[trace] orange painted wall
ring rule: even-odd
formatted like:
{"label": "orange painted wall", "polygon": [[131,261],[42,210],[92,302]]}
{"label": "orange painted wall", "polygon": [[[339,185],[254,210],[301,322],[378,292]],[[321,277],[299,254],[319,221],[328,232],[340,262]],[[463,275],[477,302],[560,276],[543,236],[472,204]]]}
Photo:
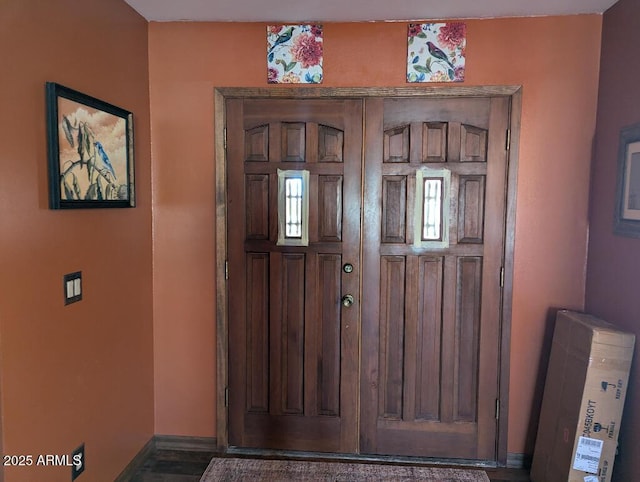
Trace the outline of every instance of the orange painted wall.
{"label": "orange painted wall", "polygon": [[[69,454],[84,441],[87,464],[81,480],[113,480],[153,435],[152,265],[149,89],[148,76],[148,23],[123,2],[110,0],[1,0],[0,5],[0,107],[0,357],[3,454]],[[45,111],[45,81],[55,81],[134,112],[136,172],[138,207],[131,209],[49,211]],[[70,481],[70,467],[6,467],[6,481]],[[65,307],[63,300],[63,274],[78,270],[83,271],[83,301]]]}
{"label": "orange painted wall", "polygon": [[[584,305],[589,169],[595,124],[602,17],[598,15],[482,20],[468,21],[467,73],[465,85],[519,84],[523,86],[522,134],[520,146],[513,310],[508,452],[532,454],[551,331],[551,309],[561,307],[581,309]],[[149,29],[154,215],[154,318],[156,433],[205,436],[215,436],[214,176],[213,89],[218,86],[247,86],[266,87],[265,24],[201,23],[151,23]],[[406,24],[400,23],[325,24],[324,86],[405,86]]]}

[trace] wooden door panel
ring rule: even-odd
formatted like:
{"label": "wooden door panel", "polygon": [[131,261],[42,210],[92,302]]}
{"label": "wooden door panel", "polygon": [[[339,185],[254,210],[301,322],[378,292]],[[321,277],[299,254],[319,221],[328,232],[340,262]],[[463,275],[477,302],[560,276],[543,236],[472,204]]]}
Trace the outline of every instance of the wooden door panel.
{"label": "wooden door panel", "polygon": [[458,243],[461,244],[469,243],[474,244],[479,244],[483,243],[484,220],[485,202],[484,204],[485,188],[485,180],[486,176],[480,175],[462,175],[459,177],[458,224]]}
{"label": "wooden door panel", "polygon": [[323,125],[318,125],[318,162],[343,162],[344,154],[344,133],[342,130]]}
{"label": "wooden door panel", "polygon": [[244,160],[256,162],[267,162],[269,158],[268,146],[269,146],[269,125],[260,125],[246,131],[245,138],[245,153]]}
{"label": "wooden door panel", "polygon": [[[382,256],[380,275],[380,378],[381,394],[379,398],[380,412],[385,419],[420,420],[440,420],[440,386],[442,303],[443,259],[420,256]],[[453,391],[449,421],[476,421],[475,403],[477,395],[478,339],[482,259],[477,257],[460,257],[454,260],[457,264],[457,279],[454,326],[444,343],[453,345],[451,372]]]}
{"label": "wooden door panel", "polygon": [[317,231],[317,240],[321,242],[340,242],[342,239],[342,217],[343,181],[342,176],[330,175],[319,175],[317,180],[318,204],[322,208],[318,210]]}
{"label": "wooden door panel", "polygon": [[[357,100],[296,100],[229,99],[227,103],[229,255],[229,440],[232,445],[275,449],[348,452],[357,452],[358,309],[342,308],[341,297],[348,292],[359,302],[359,262],[362,129],[362,102]],[[303,170],[309,172],[308,220],[309,242],[288,245],[279,240],[278,171]],[[343,273],[342,264],[346,261],[354,264],[354,274]]]}
{"label": "wooden door panel", "polygon": [[267,349],[269,340],[269,298],[270,294],[269,273],[269,253],[247,253],[246,278],[249,283],[247,288],[251,290],[252,296],[246,298],[247,330],[246,334],[247,352],[247,387],[246,408],[249,412],[262,413],[269,412],[269,353]]}
{"label": "wooden door panel", "polygon": [[380,369],[380,383],[379,412],[384,419],[400,419],[402,415],[403,364],[405,289],[405,258],[398,256],[383,256],[379,259],[381,264],[380,275],[380,338],[379,347]]}
{"label": "wooden door panel", "polygon": [[306,157],[305,153],[306,145],[306,127],[305,123],[294,122],[282,122],[281,127],[282,139],[281,143],[282,161],[287,162],[305,162]]}
{"label": "wooden door panel", "polygon": [[384,153],[383,162],[388,163],[404,163],[409,161],[409,145],[410,125],[403,125],[396,127],[387,129],[384,133]]}
{"label": "wooden door panel", "polygon": [[[407,430],[405,422],[390,422],[384,421],[377,424],[375,428],[385,434],[377,440],[377,454],[391,454],[401,452],[401,455],[407,456],[451,459],[452,449],[456,455],[452,458],[469,459],[476,459],[476,440],[477,436],[475,425],[458,423],[455,431],[449,431],[439,423],[426,422],[422,423],[421,430]],[[411,443],[407,444],[407,438],[411,438]]]}
{"label": "wooden door panel", "polygon": [[271,318],[273,325],[271,340],[272,365],[275,369],[271,372],[273,386],[281,385],[281,391],[272,391],[272,396],[277,406],[275,413],[292,414],[300,414],[304,412],[303,401],[303,394],[304,378],[303,373],[305,349],[304,345],[305,297],[304,289],[305,269],[305,253],[272,253],[273,262],[280,264],[280,270],[272,271],[280,289],[280,293],[274,290],[270,293],[270,301],[274,309]]}
{"label": "wooden door panel", "polygon": [[[498,337],[500,318],[499,302],[500,298],[499,274],[504,244],[504,215],[506,156],[505,140],[508,116],[508,103],[503,99],[445,99],[424,101],[391,99],[371,99],[367,101],[366,137],[365,206],[381,206],[365,218],[363,237],[363,322],[361,405],[362,415],[361,450],[366,453],[481,459],[495,459],[496,424],[493,405],[498,397]],[[430,245],[428,241],[415,244],[413,223],[422,222],[422,204],[416,202],[416,172],[424,167],[449,170],[451,181],[444,199],[448,219],[448,245]]]}
{"label": "wooden door panel", "polygon": [[246,195],[246,203],[247,209],[245,214],[246,224],[245,226],[247,239],[256,240],[264,240],[269,238],[269,176],[265,174],[246,175],[246,185],[245,189]]}
{"label": "wooden door panel", "polygon": [[460,134],[461,138],[460,143],[460,154],[459,158],[460,162],[486,162],[487,146],[487,130],[470,125],[461,124],[460,129]]}
{"label": "wooden door panel", "polygon": [[282,415],[256,414],[250,413],[245,415],[244,424],[245,435],[241,446],[270,449],[328,452],[344,452],[339,434],[341,430],[341,421],[339,417],[316,416],[296,417],[289,415]]}
{"label": "wooden door panel", "polygon": [[[447,122],[450,128],[461,123],[484,128],[488,127],[490,117],[487,105],[491,98],[487,97],[461,97],[457,98],[427,98],[418,99],[394,98],[374,99],[384,102],[385,114],[383,120],[383,131],[393,126],[417,124],[421,125],[426,122]],[[464,112],[464,120],[457,116],[459,112]],[[429,111],[429,119],[425,118],[425,111]]]}
{"label": "wooden door panel", "polygon": [[317,273],[317,278],[307,277],[305,291],[306,314],[304,368],[305,416],[340,416],[340,380],[341,374],[340,359],[341,311],[339,302],[341,290],[341,256],[337,254],[312,254],[307,256],[307,268],[309,272]]}
{"label": "wooden door panel", "polygon": [[407,375],[410,379],[413,370],[415,374],[413,378],[416,382],[407,384],[407,391],[413,394],[414,404],[414,411],[412,419],[421,420],[436,421],[440,419],[440,393],[442,314],[442,297],[444,258],[440,256],[417,256],[409,258],[413,264],[417,264],[417,269],[412,269],[412,276],[408,283],[416,288],[417,294],[416,298],[417,304],[416,316],[411,318],[415,323],[408,327],[407,337],[411,342],[408,346],[407,359],[416,361],[408,365]]}
{"label": "wooden door panel", "polygon": [[444,122],[424,122],[422,125],[422,139],[421,154],[422,162],[426,163],[439,162],[446,162],[447,142],[447,135],[448,123]]}
{"label": "wooden door panel", "polygon": [[[228,99],[227,103],[229,255],[229,438],[231,445],[279,449],[495,460],[496,419],[495,412],[498,384],[501,291],[499,273],[503,262],[507,159],[505,146],[509,101],[505,98],[432,99],[368,99],[364,124],[361,100]],[[309,246],[278,245],[278,169],[309,171]],[[417,200],[416,171],[425,168],[450,170],[448,193],[448,245],[434,247],[413,238],[422,234],[414,225],[423,221]],[[341,297],[353,293],[356,303],[351,309],[342,306]],[[342,270],[345,263],[354,265],[351,273]],[[363,157],[363,124],[367,138]]]}
{"label": "wooden door panel", "polygon": [[457,286],[455,332],[454,338],[455,346],[454,358],[455,362],[454,375],[454,421],[476,422],[477,418],[476,413],[477,390],[478,344],[482,262],[482,257],[458,257],[457,262]]}
{"label": "wooden door panel", "polygon": [[383,199],[382,208],[382,243],[403,243],[406,241],[407,195],[407,176],[383,176],[382,181],[382,195]]}
{"label": "wooden door panel", "polygon": [[340,324],[341,310],[339,302],[341,295],[341,273],[342,259],[340,255],[330,254],[319,254],[317,258],[319,276],[316,294],[311,294],[319,303],[318,319],[316,325],[318,330],[314,334],[319,352],[315,358],[309,361],[308,366],[316,372],[317,413],[321,415],[340,416],[340,351],[341,346],[340,333]]}

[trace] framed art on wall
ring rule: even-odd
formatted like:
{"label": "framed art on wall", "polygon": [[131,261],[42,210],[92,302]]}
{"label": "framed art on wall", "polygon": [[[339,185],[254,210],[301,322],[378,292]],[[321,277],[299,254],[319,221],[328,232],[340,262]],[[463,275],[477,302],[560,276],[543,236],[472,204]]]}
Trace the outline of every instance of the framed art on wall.
{"label": "framed art on wall", "polygon": [[46,87],[50,209],[135,207],[135,201],[132,113],[103,101],[55,83],[47,82]]}
{"label": "framed art on wall", "polygon": [[614,216],[614,233],[627,236],[640,237],[640,123],[621,129],[618,157],[618,176],[616,194],[616,204]]}
{"label": "framed art on wall", "polygon": [[319,24],[305,24],[301,25],[267,25],[267,67],[268,83],[319,84],[323,81],[323,26]]}
{"label": "framed art on wall", "polygon": [[466,25],[463,21],[462,22],[408,24],[408,33],[407,82],[463,82],[465,77]]}

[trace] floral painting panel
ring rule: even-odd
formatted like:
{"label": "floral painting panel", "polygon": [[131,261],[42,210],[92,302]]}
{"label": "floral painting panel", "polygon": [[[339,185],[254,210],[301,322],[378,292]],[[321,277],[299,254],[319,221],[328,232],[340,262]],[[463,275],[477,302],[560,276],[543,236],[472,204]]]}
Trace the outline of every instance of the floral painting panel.
{"label": "floral painting panel", "polygon": [[323,81],[323,38],[322,25],[311,24],[309,25],[277,25],[267,26],[267,51],[268,83],[310,83],[317,84]]}
{"label": "floral painting panel", "polygon": [[407,82],[464,82],[465,70],[466,24],[461,22],[409,24],[408,33]]}

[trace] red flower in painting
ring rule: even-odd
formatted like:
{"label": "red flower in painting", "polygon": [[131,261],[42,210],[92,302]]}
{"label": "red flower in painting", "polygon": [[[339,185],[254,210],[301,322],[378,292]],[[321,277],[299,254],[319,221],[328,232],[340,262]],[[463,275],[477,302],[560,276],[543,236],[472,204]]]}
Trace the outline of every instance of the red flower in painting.
{"label": "red flower in painting", "polygon": [[311,34],[316,37],[322,37],[322,25],[311,25],[310,28]]}
{"label": "red flower in painting", "polygon": [[279,33],[282,29],[282,25],[269,25],[267,28],[268,33],[272,35],[278,35]]}
{"label": "red flower in painting", "polygon": [[422,32],[422,25],[420,24],[409,24],[408,31],[408,37],[414,37],[418,35]]}
{"label": "red flower in painting", "polygon": [[291,53],[294,59],[298,62],[300,62],[303,68],[309,68],[307,67],[318,65],[322,60],[323,51],[322,46],[322,42],[316,40],[315,36],[308,34],[300,35],[295,39],[294,44],[291,48]]}
{"label": "red flower in painting", "polygon": [[274,68],[269,68],[268,71],[268,83],[276,83],[277,81],[278,75],[278,71]]}
{"label": "red flower in painting", "polygon": [[438,35],[438,41],[441,46],[445,46],[451,49],[454,49],[460,45],[465,39],[466,35],[466,24],[459,22],[454,22],[450,23],[447,23],[442,26]]}

